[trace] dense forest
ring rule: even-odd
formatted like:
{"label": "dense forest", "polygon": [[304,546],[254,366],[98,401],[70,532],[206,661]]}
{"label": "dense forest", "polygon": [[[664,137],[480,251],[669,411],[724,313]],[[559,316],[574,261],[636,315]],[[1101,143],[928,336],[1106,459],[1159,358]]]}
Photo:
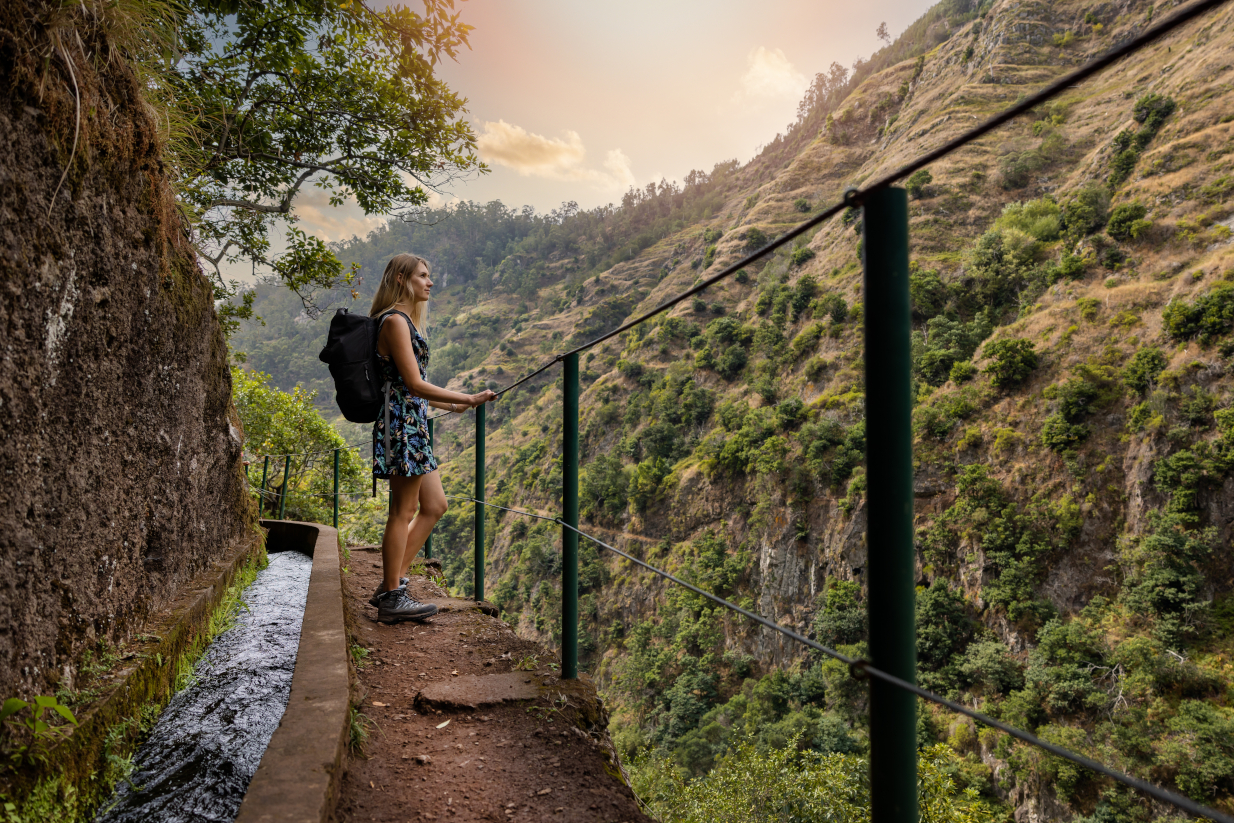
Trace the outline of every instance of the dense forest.
{"label": "dense forest", "polygon": [[[1101,761],[1234,813],[1234,755],[1230,668],[1234,663],[1234,572],[1227,550],[1234,535],[1234,176],[1234,75],[1228,10],[1198,22],[907,181],[911,204],[918,650],[920,684]],[[864,443],[862,336],[861,214],[850,211],[662,317],[584,355],[582,510],[590,529],[636,555],[856,657],[865,654]],[[340,259],[361,264],[358,306],[387,258],[406,249],[427,255],[447,285],[433,305],[431,379],[460,388],[505,385],[571,343],[613,327],[734,260],[838,197],[840,192],[929,148],[1148,25],[1171,5],[1137,0],[1119,5],[944,2],[852,74],[838,67],[817,77],[794,124],[750,161],[631,191],[621,204],[585,212],[569,204],[547,215],[468,203],[421,224],[399,223],[337,248]],[[668,821],[720,808],[741,781],[771,781],[786,797],[805,788],[773,781],[775,763],[841,786],[867,748],[865,688],[842,666],[804,653],[585,543],[580,571],[583,657],[613,712],[612,731],[641,795]],[[1113,783],[925,705],[917,734],[925,765],[979,807],[950,810],[946,819],[1046,819],[1096,823],[1172,819],[1172,813]],[[490,501],[548,513],[560,507],[560,389],[551,371],[504,397],[493,410],[488,438]],[[488,594],[519,633],[550,643],[560,639],[560,534],[550,524],[490,514]],[[242,327],[232,346],[279,386],[316,388],[318,409],[334,413],[315,355],[325,329],[287,292],[261,285],[253,306],[267,324]],[[470,593],[472,508],[454,503],[434,538],[453,587]],[[472,486],[472,424],[449,418],[440,436],[446,486],[465,496]],[[349,539],[367,542],[381,529],[371,506],[350,517]]]}

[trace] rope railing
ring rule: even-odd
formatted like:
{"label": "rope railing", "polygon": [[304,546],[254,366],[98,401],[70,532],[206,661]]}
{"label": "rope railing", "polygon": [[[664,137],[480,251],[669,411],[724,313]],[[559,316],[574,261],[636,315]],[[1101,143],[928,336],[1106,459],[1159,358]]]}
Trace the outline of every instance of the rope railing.
{"label": "rope railing", "polygon": [[[445,495],[449,499],[475,503],[473,589],[475,600],[484,600],[484,509],[499,510],[555,523],[562,527],[562,679],[578,677],[578,539],[583,538],[764,627],[847,665],[852,676],[869,680],[871,815],[873,823],[913,823],[917,820],[916,699],[926,700],[1007,734],[1028,745],[1074,763],[1189,814],[1221,823],[1234,823],[1229,815],[1088,758],[916,685],[915,634],[915,555],[912,518],[911,352],[908,286],[908,216],[906,195],[892,184],[987,134],[1228,0],[1197,0],[1151,28],[1117,46],[982,123],[861,188],[845,191],[844,198],[720,271],[610,331],[565,351],[496,392],[499,397],[559,363],[563,364],[562,514],[554,517],[486,502],[485,445],[485,405],[475,407],[475,495]],[[580,393],[578,355],[660,315],[768,255],[848,208],[864,209],[866,415],[870,429],[881,434],[867,442],[867,550],[871,559],[868,581],[869,623],[870,660],[847,656],[641,560],[579,529],[578,419]],[[335,524],[339,516],[336,450]],[[451,412],[430,416],[430,422]]]}

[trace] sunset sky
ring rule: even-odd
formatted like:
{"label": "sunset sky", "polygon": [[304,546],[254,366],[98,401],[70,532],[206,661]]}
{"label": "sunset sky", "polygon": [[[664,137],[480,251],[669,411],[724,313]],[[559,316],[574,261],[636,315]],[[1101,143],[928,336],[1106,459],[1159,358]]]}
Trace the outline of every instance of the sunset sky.
{"label": "sunset sky", "polygon": [[[617,201],[628,187],[664,178],[679,180],[693,168],[710,170],[715,163],[732,158],[744,162],[790,123],[810,78],[836,61],[848,66],[882,46],[874,32],[883,21],[894,38],[933,4],[932,0],[867,0],[863,2],[776,0],[759,4],[729,0],[626,0],[620,3],[583,2],[579,0],[467,0],[458,4],[463,20],[474,26],[470,49],[439,69],[452,88],[469,99],[469,114],[490,174],[457,186],[444,199],[499,200],[514,208],[529,204],[544,213],[572,199],[585,209]],[[352,207],[331,209],[318,189],[308,189],[296,203],[304,228],[329,241],[364,235],[385,220]]]}

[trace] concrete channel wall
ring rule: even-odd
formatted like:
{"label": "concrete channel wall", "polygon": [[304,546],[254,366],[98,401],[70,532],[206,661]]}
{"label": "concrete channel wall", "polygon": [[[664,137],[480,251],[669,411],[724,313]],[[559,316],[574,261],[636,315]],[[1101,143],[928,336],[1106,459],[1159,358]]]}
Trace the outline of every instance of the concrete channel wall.
{"label": "concrete channel wall", "polygon": [[329,816],[337,789],[348,735],[349,683],[337,531],[330,527],[309,523],[267,520],[261,524],[268,529],[267,552],[294,550],[312,556],[313,562],[294,675],[287,707],[241,805],[236,823],[319,823]]}

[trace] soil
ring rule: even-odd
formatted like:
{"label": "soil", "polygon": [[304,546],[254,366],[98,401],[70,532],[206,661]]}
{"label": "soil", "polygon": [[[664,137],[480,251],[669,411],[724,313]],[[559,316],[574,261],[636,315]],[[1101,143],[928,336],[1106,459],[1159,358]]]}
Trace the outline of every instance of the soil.
{"label": "soil", "polygon": [[[371,726],[362,754],[349,757],[332,821],[561,821],[650,822],[626,783],[606,729],[607,717],[589,680],[559,681],[556,655],[518,636],[503,622],[476,609],[441,612],[422,623],[380,624],[367,601],[380,582],[380,556],[375,552],[353,550],[344,579],[344,599],[352,642],[369,651],[356,670],[355,697]],[[540,694],[534,699],[468,708],[464,697],[455,702],[418,699],[425,686],[459,677],[523,672]],[[425,575],[414,575],[409,586],[412,596],[426,602],[443,601],[449,594]]]}

